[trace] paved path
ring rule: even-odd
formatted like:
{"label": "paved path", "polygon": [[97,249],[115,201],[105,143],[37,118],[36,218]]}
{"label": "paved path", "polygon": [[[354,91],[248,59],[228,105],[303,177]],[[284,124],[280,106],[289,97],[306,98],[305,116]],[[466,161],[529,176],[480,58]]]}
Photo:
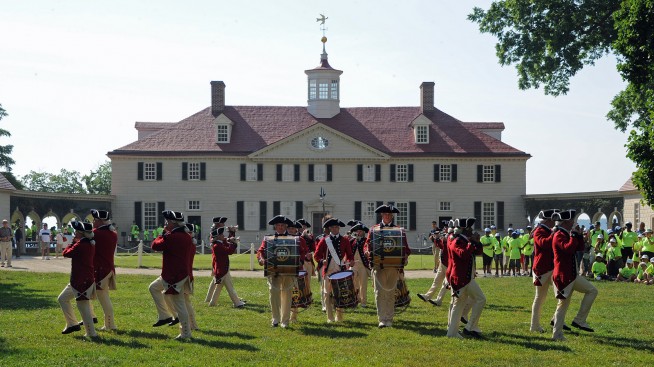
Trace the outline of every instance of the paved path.
{"label": "paved path", "polygon": [[[57,259],[50,257],[50,260],[41,260],[41,256],[22,256],[17,259],[12,259],[12,268],[0,268],[0,270],[15,271],[46,272],[69,273],[71,268],[70,259],[61,257]],[[130,268],[116,268],[117,275],[124,274],[133,274],[150,275],[155,277],[160,275],[160,269]],[[252,271],[242,270],[232,270],[230,272],[233,277],[250,278],[263,278],[263,272],[259,270]],[[430,270],[414,270],[410,271],[405,271],[406,278],[412,279],[419,278],[434,278],[434,273]],[[195,270],[193,275],[211,277],[211,271],[209,270]]]}

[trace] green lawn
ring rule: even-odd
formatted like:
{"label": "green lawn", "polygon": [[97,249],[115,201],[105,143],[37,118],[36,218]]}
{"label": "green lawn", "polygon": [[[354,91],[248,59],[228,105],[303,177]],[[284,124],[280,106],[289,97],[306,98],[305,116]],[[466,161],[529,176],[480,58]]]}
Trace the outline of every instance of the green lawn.
{"label": "green lawn", "polygon": [[[234,282],[240,296],[249,302],[245,309],[232,309],[226,293],[222,294],[217,307],[209,308],[202,302],[210,278],[197,278],[197,292],[193,300],[201,330],[194,332],[194,339],[187,342],[173,341],[179,330],[171,327],[152,328],[156,313],[147,288],[153,277],[118,275],[118,290],[112,293],[119,331],[115,333],[102,332],[98,341],[85,340],[81,332],[61,336],[64,320],[56,298],[67,282],[67,275],[0,271],[0,366],[134,366],[295,365],[364,365],[423,366],[427,365],[478,366],[562,366],[651,365],[654,354],[654,325],[651,300],[654,288],[631,284],[595,283],[600,292],[588,321],[596,329],[596,333],[566,332],[567,342],[553,342],[549,340],[551,329],[545,334],[531,334],[528,330],[533,288],[528,278],[483,278],[478,280],[488,300],[480,322],[486,340],[456,340],[445,338],[447,306],[435,307],[417,300],[414,294],[425,291],[431,279],[414,279],[407,281],[413,300],[407,310],[397,315],[393,328],[378,329],[374,307],[346,312],[345,322],[335,325],[327,324],[325,315],[315,305],[300,314],[298,322],[288,329],[271,328],[265,279],[236,278]],[[580,297],[575,295],[567,317],[570,322],[579,305]],[[544,309],[545,322],[554,310],[554,300],[549,298]],[[316,299],[319,286],[314,281],[313,290]],[[96,300],[95,305],[99,318],[103,315]],[[371,305],[374,298],[370,290]]]}
{"label": "green lawn", "polygon": [[[433,269],[433,255],[411,255],[409,258],[409,263],[406,270]],[[230,256],[230,268],[233,270],[250,270],[250,253]],[[116,267],[134,268],[138,268],[138,256],[135,254],[118,254],[115,261]],[[143,254],[142,259],[142,267],[149,268],[160,268],[162,262],[161,257],[161,253],[152,253],[150,254]],[[194,261],[194,268],[198,270],[211,270],[211,253],[206,254],[196,254]],[[254,262],[254,270],[262,270],[263,266],[259,266],[255,257]],[[481,259],[478,267],[481,268]]]}

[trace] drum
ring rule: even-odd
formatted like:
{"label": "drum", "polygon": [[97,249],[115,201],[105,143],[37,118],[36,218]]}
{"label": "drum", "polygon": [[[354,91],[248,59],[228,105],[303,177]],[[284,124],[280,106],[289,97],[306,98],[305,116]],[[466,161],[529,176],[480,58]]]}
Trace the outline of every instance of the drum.
{"label": "drum", "polygon": [[374,229],[371,237],[370,256],[371,267],[376,268],[383,268],[387,267],[402,268],[404,260],[404,251],[403,240],[405,235],[404,230],[400,227],[388,227],[383,229]]}
{"label": "drum", "polygon": [[282,275],[297,275],[300,267],[300,260],[299,247],[297,237],[293,236],[265,236],[264,240],[266,244],[265,250],[264,269],[264,277],[271,274]]}
{"label": "drum", "polygon": [[358,295],[355,290],[353,278],[353,271],[341,271],[329,275],[329,278],[332,289],[332,296],[334,299],[334,304],[336,308],[352,308],[357,306],[358,302]]}
{"label": "drum", "polygon": [[295,308],[301,307],[302,308],[306,308],[313,303],[311,289],[307,287],[306,277],[308,276],[306,271],[299,271],[298,275],[297,284],[292,291],[292,307]]}
{"label": "drum", "polygon": [[405,281],[401,276],[398,280],[395,293],[395,308],[407,306],[409,305],[411,300],[410,298],[408,289]]}

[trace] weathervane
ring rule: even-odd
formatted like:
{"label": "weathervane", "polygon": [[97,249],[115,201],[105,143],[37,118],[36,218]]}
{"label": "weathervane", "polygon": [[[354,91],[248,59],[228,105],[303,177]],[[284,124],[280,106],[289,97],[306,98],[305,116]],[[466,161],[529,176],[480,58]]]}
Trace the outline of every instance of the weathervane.
{"label": "weathervane", "polygon": [[322,14],[320,14],[320,17],[315,20],[318,22],[320,22],[322,33],[323,31],[323,37],[325,36],[325,32],[327,29],[325,26],[325,21],[329,18]]}

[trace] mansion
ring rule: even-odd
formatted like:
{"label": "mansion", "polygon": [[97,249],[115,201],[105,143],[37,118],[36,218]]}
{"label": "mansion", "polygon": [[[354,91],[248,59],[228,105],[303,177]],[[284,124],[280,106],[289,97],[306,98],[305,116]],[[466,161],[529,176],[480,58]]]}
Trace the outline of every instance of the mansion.
{"label": "mansion", "polygon": [[373,209],[383,203],[393,203],[400,211],[395,223],[406,228],[411,242],[417,234],[430,231],[432,219],[440,221],[458,217],[475,216],[479,229],[493,224],[503,231],[511,222],[521,226],[527,222],[522,198],[526,192],[526,163],[530,155],[502,142],[503,122],[463,122],[434,107],[434,82],[422,82],[416,94],[419,105],[412,107],[340,107],[341,71],[330,67],[323,40],[323,51],[319,66],[305,71],[307,86],[283,86],[287,88],[307,88],[307,106],[287,107],[226,105],[225,82],[211,81],[211,105],[178,122],[165,123],[137,122],[138,140],[108,153],[112,166],[113,218],[120,228],[129,228],[133,221],[142,229],[152,229],[162,223],[161,210],[168,209],[182,211],[191,223],[200,224],[206,235],[214,216],[226,216],[230,225],[238,224],[242,242],[255,242],[272,229],[267,224],[268,219],[280,213],[294,219],[304,218],[313,224],[314,231],[320,231],[321,219],[326,212],[344,221],[359,219],[371,226],[377,219]]}

